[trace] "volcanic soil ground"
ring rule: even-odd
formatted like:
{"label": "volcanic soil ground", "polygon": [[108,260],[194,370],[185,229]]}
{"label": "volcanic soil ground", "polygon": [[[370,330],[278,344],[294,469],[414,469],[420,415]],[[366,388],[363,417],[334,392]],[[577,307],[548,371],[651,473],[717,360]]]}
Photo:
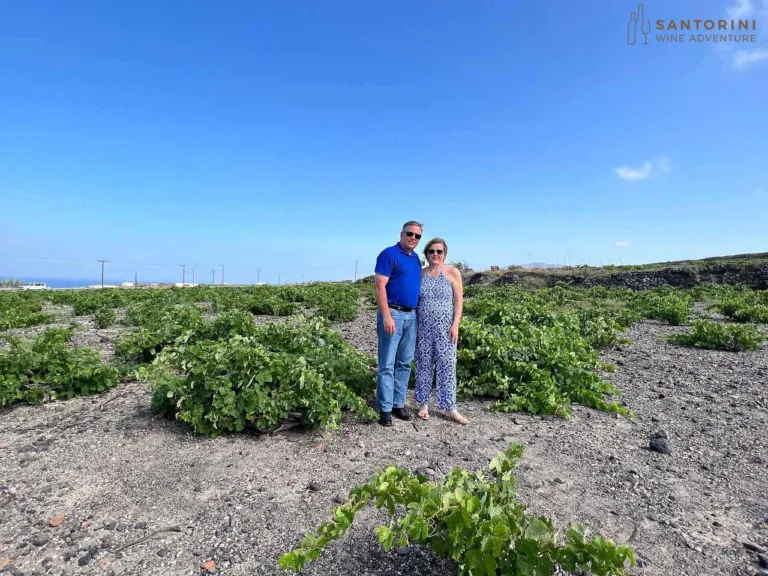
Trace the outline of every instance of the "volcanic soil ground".
{"label": "volcanic soil ground", "polygon": [[[768,346],[746,353],[713,352],[672,346],[661,337],[684,329],[647,320],[626,332],[632,342],[603,353],[603,359],[616,365],[617,372],[604,375],[621,389],[621,400],[636,414],[634,421],[575,406],[572,419],[495,413],[488,402],[462,402],[460,408],[471,422],[464,428],[433,415],[431,421],[400,422],[387,429],[346,416],[340,430],[312,433],[294,430],[268,435],[229,434],[215,439],[196,435],[180,423],[159,418],[150,409],[150,392],[142,382],[127,382],[100,396],[0,411],[0,574],[10,574],[265,575],[279,574],[278,557],[298,545],[304,533],[326,519],[355,483],[363,483],[376,469],[395,464],[440,479],[455,465],[474,470],[486,467],[491,458],[513,441],[525,444],[525,454],[518,467],[519,497],[532,513],[549,516],[563,532],[572,522],[581,522],[591,531],[634,546],[640,564],[626,573],[651,576],[768,574],[768,556],[762,569],[759,556],[768,546]],[[415,545],[385,553],[378,546],[375,528],[388,517],[372,507],[361,512],[347,536],[332,544],[305,573],[313,575],[452,575],[456,566]],[[337,327],[352,344],[368,353],[376,350],[374,311],[366,310],[353,322]],[[76,343],[97,347],[109,358],[120,329],[96,330],[86,316]],[[671,455],[649,450],[649,438],[658,431],[666,433]]]}

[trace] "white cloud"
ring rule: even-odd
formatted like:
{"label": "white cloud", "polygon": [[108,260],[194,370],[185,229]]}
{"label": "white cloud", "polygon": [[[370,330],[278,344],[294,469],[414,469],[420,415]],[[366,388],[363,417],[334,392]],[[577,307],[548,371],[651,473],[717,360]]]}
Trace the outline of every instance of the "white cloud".
{"label": "white cloud", "polygon": [[650,178],[652,170],[652,164],[649,162],[645,162],[641,168],[633,168],[626,166],[615,168],[614,170],[620,178],[632,181],[641,180]]}
{"label": "white cloud", "polygon": [[626,166],[615,168],[614,172],[622,179],[630,181],[634,181],[648,179],[653,175],[654,171],[666,173],[672,172],[668,158],[662,157],[653,162],[647,161],[639,168],[634,168]]}
{"label": "white cloud", "polygon": [[751,15],[754,10],[754,6],[751,0],[737,0],[736,4],[735,4],[727,9],[728,14],[731,19],[738,19],[747,18]]}
{"label": "white cloud", "polygon": [[768,49],[755,49],[750,51],[740,50],[734,54],[733,63],[734,66],[739,69],[745,69],[763,60],[768,60]]}
{"label": "white cloud", "polygon": [[628,241],[616,241],[615,244],[615,246],[619,247],[623,247],[630,246],[631,243]]}

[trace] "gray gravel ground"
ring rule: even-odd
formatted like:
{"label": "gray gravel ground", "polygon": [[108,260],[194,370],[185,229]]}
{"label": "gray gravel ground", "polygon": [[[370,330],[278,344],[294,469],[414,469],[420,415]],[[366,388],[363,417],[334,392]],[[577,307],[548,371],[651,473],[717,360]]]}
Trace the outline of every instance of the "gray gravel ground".
{"label": "gray gravel ground", "polygon": [[[522,441],[527,449],[518,471],[520,499],[535,513],[551,516],[559,528],[580,520],[591,530],[634,546],[642,564],[627,573],[649,575],[758,575],[758,554],[746,546],[768,548],[768,449],[765,429],[768,416],[768,346],[749,353],[712,352],[674,347],[660,337],[683,329],[645,321],[628,331],[633,343],[605,353],[603,359],[617,364],[617,373],[605,375],[621,388],[623,401],[637,414],[635,422],[577,407],[572,420],[493,413],[483,401],[460,404],[471,423],[464,428],[433,416],[429,422],[401,423],[387,429],[346,418],[340,431],[321,433],[287,432],[270,436],[228,435],[215,439],[197,436],[176,422],[158,419],[149,409],[150,394],[141,383],[128,382],[101,396],[39,406],[19,406],[0,413],[0,573],[20,574],[278,575],[277,557],[299,544],[303,534],[331,515],[333,505],[356,483],[363,483],[376,468],[395,463],[413,470],[430,468],[439,479],[454,466],[479,469],[511,441]],[[307,575],[455,575],[455,567],[416,547],[384,553],[378,547],[374,528],[387,517],[372,508],[360,513],[348,536],[329,546]],[[368,311],[339,329],[360,349],[375,353],[375,312]],[[651,434],[664,430],[672,453],[667,455],[648,450]],[[92,345],[109,346],[110,334],[100,335]],[[209,559],[216,563],[210,571],[200,568]],[[64,517],[56,528],[49,524],[58,514]]]}

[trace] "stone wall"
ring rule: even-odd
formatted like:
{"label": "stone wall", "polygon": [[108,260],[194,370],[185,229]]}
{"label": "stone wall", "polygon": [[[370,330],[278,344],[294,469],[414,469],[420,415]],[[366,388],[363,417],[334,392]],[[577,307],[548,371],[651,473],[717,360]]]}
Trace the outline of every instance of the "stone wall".
{"label": "stone wall", "polygon": [[[683,267],[673,267],[657,270],[639,271],[635,270],[604,273],[569,274],[520,271],[510,271],[497,278],[490,280],[490,284],[499,286],[509,284],[526,284],[526,279],[537,279],[540,283],[551,287],[560,282],[583,287],[602,286],[610,288],[628,288],[634,290],[643,290],[666,286],[690,288],[700,283],[728,284],[733,285],[742,284],[757,289],[768,289],[768,263],[747,263],[745,264],[721,264],[702,267],[689,266]],[[466,282],[470,285],[487,283],[488,279],[481,273],[475,273]]]}

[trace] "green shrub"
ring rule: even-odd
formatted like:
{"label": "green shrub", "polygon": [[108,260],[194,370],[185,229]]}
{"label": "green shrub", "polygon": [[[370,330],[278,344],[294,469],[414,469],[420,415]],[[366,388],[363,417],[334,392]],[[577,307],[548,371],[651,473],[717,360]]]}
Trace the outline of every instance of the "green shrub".
{"label": "green shrub", "polygon": [[559,541],[552,521],[548,518],[530,516],[516,497],[517,479],[512,472],[523,451],[522,444],[511,444],[507,450],[497,455],[489,465],[490,479],[481,472],[472,474],[456,466],[443,483],[428,482],[426,477],[392,466],[383,471],[377,471],[367,483],[353,488],[348,502],[334,509],[333,520],[320,524],[315,534],[307,534],[297,550],[281,555],[279,567],[299,572],[311,561],[317,559],[327,543],[343,536],[352,524],[358,511],[373,501],[378,509],[385,508],[392,518],[389,524],[378,528],[378,540],[385,551],[413,543],[431,548],[439,556],[452,559],[457,565],[459,575],[511,575],[550,576],[556,563],[572,573],[587,571],[598,576],[624,574],[624,565],[634,566],[636,562],[633,549],[598,536],[587,538],[582,526],[576,524],[566,531],[566,539]]}
{"label": "green shrub", "polygon": [[152,406],[157,411],[190,424],[198,433],[216,436],[225,431],[243,431],[247,425],[263,430],[273,429],[290,416],[298,417],[305,428],[337,427],[342,410],[349,409],[368,419],[375,419],[375,414],[355,392],[342,382],[311,366],[307,358],[288,353],[271,351],[252,336],[236,336],[226,340],[206,340],[191,344],[177,344],[164,350],[153,365],[142,370],[144,377],[152,382],[154,388]]}
{"label": "green shrub", "polygon": [[689,317],[691,300],[689,296],[678,291],[661,290],[638,293],[633,300],[633,309],[644,318],[655,319],[666,321],[671,325],[680,325],[686,323]]}
{"label": "green shrub", "polygon": [[0,350],[0,405],[8,405],[20,400],[32,404],[55,399],[66,399],[74,396],[92,394],[104,391],[117,385],[117,369],[102,364],[98,353],[86,347],[70,348],[68,344],[73,332],[67,329],[48,329],[32,341],[18,339],[6,336],[0,337],[11,344],[10,350]]}
{"label": "green shrub", "polygon": [[116,320],[116,315],[114,310],[109,308],[100,308],[94,313],[94,318],[97,328],[102,329],[108,328],[114,324]]}
{"label": "green shrub", "polygon": [[753,324],[742,325],[726,324],[710,321],[694,320],[691,329],[688,333],[668,335],[666,339],[672,343],[706,349],[714,349],[732,351],[757,350],[766,337]]}
{"label": "green shrub", "polygon": [[505,411],[521,411],[568,416],[572,402],[625,415],[631,414],[623,405],[608,400],[606,396],[618,393],[616,388],[600,378],[595,369],[600,367],[611,369],[601,363],[594,345],[615,343],[621,327],[615,321],[603,316],[597,311],[580,310],[582,316],[566,305],[568,298],[560,289],[531,293],[519,288],[507,287],[490,291],[467,304],[468,317],[462,320],[457,361],[458,392],[463,397],[479,396],[499,399],[496,408]]}
{"label": "green shrub", "polygon": [[723,297],[713,308],[722,314],[730,318],[739,322],[745,322],[768,323],[768,299],[762,295],[754,293],[731,294]]}
{"label": "green shrub", "polygon": [[8,293],[0,294],[0,330],[6,330],[16,328],[21,328],[43,324],[51,323],[54,319],[53,315],[42,312],[42,305],[43,301],[41,296],[37,294],[27,293],[18,293],[12,292]]}

